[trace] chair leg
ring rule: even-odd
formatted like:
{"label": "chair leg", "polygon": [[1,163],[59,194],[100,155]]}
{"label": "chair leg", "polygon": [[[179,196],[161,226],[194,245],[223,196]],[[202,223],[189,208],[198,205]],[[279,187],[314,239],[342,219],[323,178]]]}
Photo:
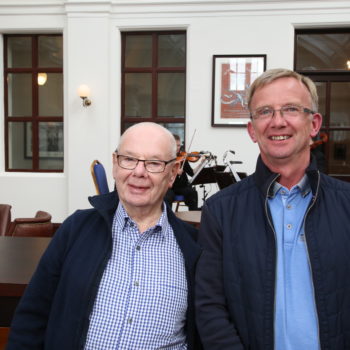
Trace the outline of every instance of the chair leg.
{"label": "chair leg", "polygon": [[179,206],[180,205],[180,201],[177,201],[176,203],[175,212],[178,212]]}

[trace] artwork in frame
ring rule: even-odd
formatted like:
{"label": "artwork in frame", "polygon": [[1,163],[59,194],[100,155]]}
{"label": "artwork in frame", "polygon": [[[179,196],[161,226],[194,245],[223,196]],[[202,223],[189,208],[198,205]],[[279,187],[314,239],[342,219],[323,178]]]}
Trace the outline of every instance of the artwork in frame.
{"label": "artwork in frame", "polygon": [[213,55],[213,62],[212,103],[212,121],[211,125],[215,127],[220,126],[245,126],[249,120],[249,112],[246,103],[246,94],[249,87],[256,78],[266,70],[266,55]]}
{"label": "artwork in frame", "polygon": [[[43,122],[39,124],[39,158],[63,158],[63,123],[59,122]],[[26,123],[25,136],[25,155],[27,159],[32,157],[32,123]]]}

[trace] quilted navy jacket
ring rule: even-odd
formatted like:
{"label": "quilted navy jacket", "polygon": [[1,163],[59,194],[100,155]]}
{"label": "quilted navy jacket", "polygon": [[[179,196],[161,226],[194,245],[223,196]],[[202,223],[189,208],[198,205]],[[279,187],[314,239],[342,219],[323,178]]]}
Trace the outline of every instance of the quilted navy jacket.
{"label": "quilted navy jacket", "polygon": [[[239,349],[270,350],[274,349],[274,317],[276,274],[276,247],[275,234],[270,214],[268,209],[267,200],[271,186],[278,174],[271,173],[259,157],[255,173],[240,182],[225,189],[208,199],[202,213],[202,220],[199,235],[199,243],[203,245],[204,251],[197,265],[196,292],[197,322],[204,349],[232,350]],[[350,349],[350,185],[322,174],[317,171],[313,161],[306,172],[311,184],[313,195],[304,223],[307,247],[312,275],[317,312],[321,350],[339,350]]]}
{"label": "quilted navy jacket", "polygon": [[[57,350],[72,350],[83,349],[89,324],[89,315],[92,309],[102,275],[111,254],[112,246],[111,230],[113,217],[118,204],[116,191],[108,194],[88,198],[95,209],[90,209],[78,211],[68,218],[61,226],[50,243],[40,262],[38,267],[19,304],[12,324],[7,350],[34,350],[38,349]],[[194,309],[194,275],[195,265],[201,251],[195,240],[198,232],[195,228],[177,219],[168,207],[168,218],[180,248],[184,256],[189,291],[186,330],[189,349],[200,349],[199,338],[195,330]]]}

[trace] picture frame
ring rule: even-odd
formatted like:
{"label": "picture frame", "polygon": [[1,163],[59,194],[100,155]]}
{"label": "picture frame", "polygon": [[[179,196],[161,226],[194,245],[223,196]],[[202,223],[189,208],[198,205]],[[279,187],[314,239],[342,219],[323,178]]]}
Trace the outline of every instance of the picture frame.
{"label": "picture frame", "polygon": [[213,55],[212,98],[212,116],[211,125],[214,127],[234,127],[245,126],[248,122],[250,118],[248,109],[246,105],[246,96],[247,90],[253,81],[266,70],[266,54],[258,54],[256,55]]}
{"label": "picture frame", "polygon": [[[46,122],[44,123],[39,123],[39,138],[40,142],[39,147],[39,157],[47,159],[54,159],[63,158],[63,124],[60,122]],[[32,158],[32,123],[26,123],[25,132],[25,158]]]}

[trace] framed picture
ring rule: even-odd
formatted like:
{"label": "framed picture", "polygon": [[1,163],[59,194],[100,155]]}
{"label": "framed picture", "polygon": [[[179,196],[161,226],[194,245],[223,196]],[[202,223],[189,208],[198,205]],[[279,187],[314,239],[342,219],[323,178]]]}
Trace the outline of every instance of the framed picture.
{"label": "framed picture", "polygon": [[[59,122],[45,122],[39,123],[39,158],[63,158],[63,123]],[[25,134],[25,158],[32,158],[32,123],[26,123]]]}
{"label": "framed picture", "polygon": [[212,101],[212,121],[211,125],[215,127],[220,126],[245,126],[249,120],[249,112],[246,105],[246,96],[247,90],[251,84],[259,75],[265,71],[266,67],[266,55],[213,55],[213,62]]}

